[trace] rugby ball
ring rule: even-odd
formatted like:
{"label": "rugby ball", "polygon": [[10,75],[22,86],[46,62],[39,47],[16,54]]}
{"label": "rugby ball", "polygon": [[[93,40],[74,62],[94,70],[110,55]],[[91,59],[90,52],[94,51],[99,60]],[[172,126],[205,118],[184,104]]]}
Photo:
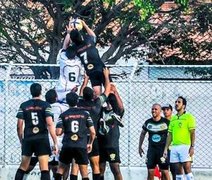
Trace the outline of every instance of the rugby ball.
{"label": "rugby ball", "polygon": [[83,26],[82,21],[80,19],[76,18],[77,19],[72,19],[70,22],[71,25],[74,25],[72,26],[78,30],[78,31],[82,30]]}

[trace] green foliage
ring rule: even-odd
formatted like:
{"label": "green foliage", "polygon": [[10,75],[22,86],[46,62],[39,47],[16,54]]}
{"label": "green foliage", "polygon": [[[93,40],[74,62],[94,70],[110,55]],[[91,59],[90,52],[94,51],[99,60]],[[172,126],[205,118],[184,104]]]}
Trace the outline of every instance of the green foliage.
{"label": "green foliage", "polygon": [[180,5],[182,5],[180,6],[184,9],[188,8],[189,0],[175,0],[175,2]]}
{"label": "green foliage", "polygon": [[155,13],[156,9],[154,5],[151,0],[134,0],[135,9],[136,8],[138,8],[140,12],[140,17],[142,21],[146,20],[148,18],[153,14]]}

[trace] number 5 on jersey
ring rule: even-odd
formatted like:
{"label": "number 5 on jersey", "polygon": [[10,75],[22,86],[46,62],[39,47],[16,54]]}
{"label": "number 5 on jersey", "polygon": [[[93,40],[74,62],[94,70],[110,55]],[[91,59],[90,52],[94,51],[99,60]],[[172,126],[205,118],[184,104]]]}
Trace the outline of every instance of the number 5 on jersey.
{"label": "number 5 on jersey", "polygon": [[38,125],[39,123],[38,115],[37,112],[31,112],[31,117],[33,126],[34,125]]}

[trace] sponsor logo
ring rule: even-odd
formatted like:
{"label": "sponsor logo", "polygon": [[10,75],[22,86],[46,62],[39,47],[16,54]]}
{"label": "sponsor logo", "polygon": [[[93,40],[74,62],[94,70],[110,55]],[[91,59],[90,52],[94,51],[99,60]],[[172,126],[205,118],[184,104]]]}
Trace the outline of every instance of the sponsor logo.
{"label": "sponsor logo", "polygon": [[39,132],[39,128],[38,127],[34,127],[32,131],[35,135],[36,134]]}
{"label": "sponsor logo", "polygon": [[78,139],[78,135],[75,134],[70,137],[72,139],[70,140],[77,141]]}
{"label": "sponsor logo", "polygon": [[159,142],[161,140],[161,136],[157,134],[154,134],[152,137],[152,141],[155,142]]}
{"label": "sponsor logo", "polygon": [[88,70],[90,70],[94,68],[94,65],[92,64],[88,64],[87,67]]}

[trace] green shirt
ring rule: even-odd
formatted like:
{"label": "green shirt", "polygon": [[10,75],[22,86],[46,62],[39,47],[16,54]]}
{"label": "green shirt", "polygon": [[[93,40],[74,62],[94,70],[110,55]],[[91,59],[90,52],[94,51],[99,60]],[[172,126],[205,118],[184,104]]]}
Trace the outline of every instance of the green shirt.
{"label": "green shirt", "polygon": [[172,132],[172,145],[182,145],[182,144],[186,145],[190,145],[191,143],[190,130],[195,129],[196,127],[196,122],[194,116],[189,113],[185,113],[180,116],[176,115],[173,116],[170,122],[169,128],[168,130],[171,134]]}

